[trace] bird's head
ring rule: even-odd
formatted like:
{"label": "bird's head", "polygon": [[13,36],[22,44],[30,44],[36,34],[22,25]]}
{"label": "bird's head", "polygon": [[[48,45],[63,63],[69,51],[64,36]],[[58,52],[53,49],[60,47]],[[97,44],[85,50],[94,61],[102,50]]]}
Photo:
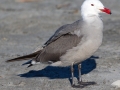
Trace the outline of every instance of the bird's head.
{"label": "bird's head", "polygon": [[89,16],[98,15],[99,17],[99,13],[104,13],[111,14],[111,10],[105,7],[104,6],[100,1],[101,0],[85,0],[82,5],[81,8],[81,14],[84,16]]}

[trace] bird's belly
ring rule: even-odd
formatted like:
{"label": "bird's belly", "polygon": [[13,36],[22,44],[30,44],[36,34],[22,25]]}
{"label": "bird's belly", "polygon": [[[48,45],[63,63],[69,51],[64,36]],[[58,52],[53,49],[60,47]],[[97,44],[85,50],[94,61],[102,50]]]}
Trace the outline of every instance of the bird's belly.
{"label": "bird's belly", "polygon": [[66,52],[66,54],[64,54],[64,55],[60,57],[60,59],[64,66],[67,66],[72,64],[73,63],[79,63],[83,61],[84,60],[85,60],[93,55],[96,50],[98,49],[102,42],[102,40],[98,42],[97,40],[89,40],[85,42],[83,43],[85,44],[80,45],[82,44],[79,44],[75,47],[74,47]]}

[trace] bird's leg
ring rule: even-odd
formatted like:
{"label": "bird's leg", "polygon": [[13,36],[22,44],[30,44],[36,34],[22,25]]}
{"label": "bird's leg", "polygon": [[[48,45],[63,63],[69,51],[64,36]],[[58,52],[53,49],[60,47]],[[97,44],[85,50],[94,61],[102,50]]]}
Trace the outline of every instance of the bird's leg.
{"label": "bird's leg", "polygon": [[74,79],[73,81],[74,77],[74,68],[72,63],[71,67],[71,71],[72,81],[72,86],[74,86]]}
{"label": "bird's leg", "polygon": [[81,83],[82,81],[81,69],[81,64],[78,64],[78,73],[79,71],[78,83]]}

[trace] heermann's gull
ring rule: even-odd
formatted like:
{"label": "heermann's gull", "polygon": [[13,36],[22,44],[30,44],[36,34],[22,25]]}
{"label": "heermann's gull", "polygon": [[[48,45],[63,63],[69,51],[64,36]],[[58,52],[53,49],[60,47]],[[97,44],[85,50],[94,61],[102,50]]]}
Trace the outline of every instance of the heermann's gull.
{"label": "heermann's gull", "polygon": [[32,66],[32,65],[37,63],[38,62],[44,63],[49,62],[47,63],[51,62],[51,65],[54,66],[71,66],[72,81],[72,85],[74,85],[73,79],[74,75],[73,73],[74,69],[73,68],[73,64],[78,64],[79,74],[79,82],[81,82],[82,81],[80,75],[81,77],[81,70],[80,72],[81,65],[80,63],[84,60],[88,58],[98,49],[102,42],[103,34],[103,23],[101,18],[99,14],[104,12],[108,14],[111,14],[111,12],[109,9],[105,8],[103,4],[98,0],[85,0],[81,7],[81,16],[82,16],[81,20],[79,20],[71,24],[64,25],[58,29],[50,39],[44,44],[43,48],[29,55],[24,56],[9,60],[6,62],[17,61],[33,58],[32,59],[31,64],[28,66]]}

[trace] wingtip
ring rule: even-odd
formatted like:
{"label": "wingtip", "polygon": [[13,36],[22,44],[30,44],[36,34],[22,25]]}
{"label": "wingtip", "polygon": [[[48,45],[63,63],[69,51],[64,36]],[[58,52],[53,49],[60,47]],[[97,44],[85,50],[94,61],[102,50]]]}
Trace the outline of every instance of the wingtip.
{"label": "wingtip", "polygon": [[17,61],[14,59],[10,59],[12,60],[6,60],[5,62],[9,63],[10,62]]}
{"label": "wingtip", "polygon": [[7,63],[11,62],[11,60],[6,60],[8,61],[4,61]]}

